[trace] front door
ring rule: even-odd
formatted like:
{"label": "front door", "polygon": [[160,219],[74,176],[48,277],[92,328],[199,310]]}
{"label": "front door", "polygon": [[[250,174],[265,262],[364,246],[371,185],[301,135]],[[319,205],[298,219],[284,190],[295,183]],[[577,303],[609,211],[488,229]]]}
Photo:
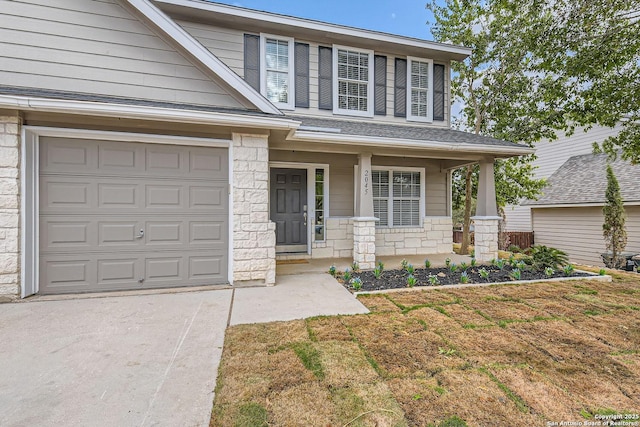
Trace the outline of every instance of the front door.
{"label": "front door", "polygon": [[307,169],[300,169],[272,168],[270,176],[270,211],[271,219],[276,225],[276,252],[307,252],[307,225],[308,221],[307,190]]}

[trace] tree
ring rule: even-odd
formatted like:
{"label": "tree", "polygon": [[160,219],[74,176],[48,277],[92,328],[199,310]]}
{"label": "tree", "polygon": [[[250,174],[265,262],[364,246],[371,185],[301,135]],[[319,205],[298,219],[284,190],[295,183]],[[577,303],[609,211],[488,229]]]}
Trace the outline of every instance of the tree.
{"label": "tree", "polygon": [[[458,123],[476,133],[530,145],[543,138],[553,140],[561,130],[569,136],[577,126],[589,127],[596,124],[611,127],[621,123],[623,131],[593,148],[606,151],[614,159],[619,149],[623,158],[635,163],[640,162],[640,32],[640,0],[557,0],[551,1],[529,0],[449,0],[444,6],[433,1],[426,6],[434,13],[435,23],[431,30],[437,41],[450,42],[472,48],[473,52],[465,61],[453,63],[452,95],[465,102]],[[504,182],[513,183],[508,173],[515,172],[524,186],[511,188],[499,185],[495,188],[499,196],[504,189],[511,196],[523,189],[535,196],[540,183],[518,168],[531,159],[507,159],[511,166],[505,171]],[[496,170],[497,182],[502,171]],[[468,167],[465,174],[473,173]]]}
{"label": "tree", "polygon": [[610,268],[618,268],[624,265],[625,258],[620,256],[620,253],[624,251],[627,241],[627,235],[625,227],[626,217],[625,211],[619,185],[615,175],[610,165],[607,165],[607,187],[605,195],[606,203],[603,209],[604,218],[603,231],[607,251],[611,253],[611,257],[605,257],[605,265]]}
{"label": "tree", "polygon": [[[472,47],[472,54],[465,61],[451,63],[455,74],[452,84],[452,95],[464,101],[458,124],[479,134],[525,143],[530,145],[544,137],[551,138],[556,136],[551,130],[557,121],[555,113],[545,108],[531,108],[542,104],[544,91],[538,91],[538,98],[531,98],[535,84],[527,73],[531,70],[526,65],[526,50],[515,48],[505,41],[520,31],[512,27],[510,17],[498,12],[498,7],[479,0],[452,0],[442,7],[434,2],[428,5],[436,20],[432,32],[436,40]],[[530,164],[534,156],[516,158],[496,161],[494,170],[498,205],[502,207],[507,203],[516,203],[523,198],[536,198],[545,182],[533,178],[533,169]],[[454,172],[454,208],[464,204],[463,238],[460,253],[468,253],[471,206],[477,187],[477,168],[472,165]]]}

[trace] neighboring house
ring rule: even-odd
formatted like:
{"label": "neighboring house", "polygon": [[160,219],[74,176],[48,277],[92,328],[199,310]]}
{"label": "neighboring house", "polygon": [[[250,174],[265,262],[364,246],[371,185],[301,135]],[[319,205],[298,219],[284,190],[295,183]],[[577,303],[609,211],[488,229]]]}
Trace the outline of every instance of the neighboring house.
{"label": "neighboring house", "polygon": [[364,268],[373,267],[376,256],[452,252],[451,170],[478,161],[481,168],[475,254],[482,261],[498,253],[493,160],[533,152],[528,147],[450,129],[450,61],[461,61],[471,53],[467,48],[195,0],[4,0],[0,9],[0,161],[0,295],[65,293],[212,284],[274,284],[276,256],[324,258],[352,257]]}
{"label": "neighboring house", "polygon": [[[606,154],[585,154],[569,158],[548,180],[548,185],[543,196],[536,201],[526,201],[525,205],[531,208],[532,220],[536,243],[557,248],[567,252],[572,262],[601,266],[603,263],[600,255],[606,251],[602,231],[604,219],[602,209],[605,203],[605,194],[607,186],[606,169],[608,159]],[[610,163],[619,183],[627,217],[626,224],[628,238],[626,252],[640,253],[640,165],[633,165],[620,159]]]}
{"label": "neighboring house", "polygon": [[[536,144],[536,159],[532,162],[535,167],[534,174],[535,179],[548,178],[572,156],[593,153],[593,142],[601,142],[608,137],[617,134],[620,128],[608,128],[596,126],[586,132],[580,127],[570,137],[562,137],[554,141],[542,141]],[[505,206],[506,226],[506,231],[529,232],[534,231],[531,218],[531,207],[523,203],[519,205]]]}

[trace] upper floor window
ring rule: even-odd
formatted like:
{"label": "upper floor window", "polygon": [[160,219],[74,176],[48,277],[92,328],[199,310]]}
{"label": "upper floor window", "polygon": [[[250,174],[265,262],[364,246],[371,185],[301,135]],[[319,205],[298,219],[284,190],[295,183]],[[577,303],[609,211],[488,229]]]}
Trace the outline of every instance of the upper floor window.
{"label": "upper floor window", "polygon": [[263,59],[261,62],[261,93],[278,107],[284,109],[294,109],[294,41],[290,38],[261,34],[261,54]]}
{"label": "upper floor window", "polygon": [[368,50],[358,50],[334,45],[333,53],[334,81],[334,113],[373,117],[373,52]]}
{"label": "upper floor window", "polygon": [[407,104],[407,120],[429,122],[433,121],[433,63],[431,60],[408,57],[407,76],[408,89]]}

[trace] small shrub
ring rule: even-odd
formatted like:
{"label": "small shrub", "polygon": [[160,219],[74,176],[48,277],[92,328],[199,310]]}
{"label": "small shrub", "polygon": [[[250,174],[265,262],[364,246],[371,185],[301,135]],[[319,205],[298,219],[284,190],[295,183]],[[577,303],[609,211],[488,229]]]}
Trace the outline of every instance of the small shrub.
{"label": "small shrub", "polygon": [[466,271],[468,268],[467,264],[465,262],[461,262],[458,268],[459,268],[460,271]]}
{"label": "small shrub", "polygon": [[450,258],[446,258],[445,260],[445,264],[447,268],[449,267],[451,263],[451,259]]}
{"label": "small shrub", "polygon": [[335,265],[331,265],[329,269],[329,274],[333,276],[334,277],[336,277],[337,271]]}
{"label": "small shrub", "polygon": [[572,264],[568,264],[563,267],[563,272],[565,276],[570,276],[574,273],[575,269],[573,265]]}
{"label": "small shrub", "polygon": [[521,270],[524,270],[526,267],[526,263],[523,261],[521,260],[517,262],[515,266],[517,266],[515,267]]}
{"label": "small shrub", "polygon": [[402,259],[401,264],[401,269],[406,269],[407,265],[408,265],[408,261],[406,259]]}
{"label": "small shrub", "polygon": [[476,266],[477,265],[477,261],[475,257],[472,257],[470,263],[470,265],[472,268]]}
{"label": "small shrub", "polygon": [[489,279],[489,271],[484,268],[481,268],[479,271],[480,277],[488,281]]}
{"label": "small shrub", "polygon": [[430,285],[435,286],[440,284],[438,276],[434,275],[430,275],[428,280]]}
{"label": "small shrub", "polygon": [[411,276],[414,273],[415,269],[413,265],[412,264],[408,264],[405,269]]}
{"label": "small shrub", "polygon": [[356,291],[358,291],[362,289],[362,280],[359,278],[361,277],[356,277],[352,279],[350,283],[351,283],[352,288]]}
{"label": "small shrub", "polygon": [[599,275],[602,276],[606,275],[606,270],[603,268],[602,267],[599,271]]}
{"label": "small shrub", "polygon": [[515,259],[514,255],[510,255],[508,259],[508,264],[513,267],[515,267],[517,262],[516,257]]}
{"label": "small shrub", "polygon": [[429,259],[425,259],[424,263],[425,267],[426,268],[430,268],[431,266],[431,261],[430,263]]}
{"label": "small shrub", "polygon": [[460,283],[463,284],[464,284],[468,283],[469,279],[469,277],[467,271],[463,271],[461,274],[460,279]]}
{"label": "small shrub", "polygon": [[374,277],[377,279],[379,279],[382,273],[382,272],[379,267],[376,267],[373,271]]}
{"label": "small shrub", "polygon": [[568,263],[568,258],[566,253],[560,250],[542,245],[534,245],[531,249],[532,264],[536,269],[541,270],[547,267],[555,268],[562,267]]}
{"label": "small shrub", "polygon": [[496,266],[501,270],[503,269],[505,265],[505,261],[502,259],[497,259],[495,262],[495,266]]}
{"label": "small shrub", "polygon": [[416,285],[417,281],[417,280],[411,273],[407,278],[407,286],[409,287],[413,287]]}
{"label": "small shrub", "polygon": [[354,261],[352,264],[352,271],[355,273],[360,271],[359,265],[358,263]]}
{"label": "small shrub", "polygon": [[453,273],[456,272],[457,268],[458,268],[456,264],[454,263],[450,263],[448,266],[449,270]]}
{"label": "small shrub", "polygon": [[519,269],[515,268],[516,269],[513,269],[509,275],[513,280],[520,280],[521,278],[521,272]]}
{"label": "small shrub", "polygon": [[349,283],[352,276],[350,271],[349,268],[346,268],[343,274],[343,279],[345,283]]}
{"label": "small shrub", "polygon": [[514,253],[520,253],[522,252],[521,248],[517,245],[510,245],[507,249],[507,251]]}
{"label": "small shrub", "polygon": [[551,277],[555,272],[555,270],[554,269],[550,267],[546,267],[544,270],[544,274],[548,277]]}
{"label": "small shrub", "polygon": [[377,265],[378,269],[379,267],[380,272],[383,272],[384,270],[384,265],[380,260]]}

